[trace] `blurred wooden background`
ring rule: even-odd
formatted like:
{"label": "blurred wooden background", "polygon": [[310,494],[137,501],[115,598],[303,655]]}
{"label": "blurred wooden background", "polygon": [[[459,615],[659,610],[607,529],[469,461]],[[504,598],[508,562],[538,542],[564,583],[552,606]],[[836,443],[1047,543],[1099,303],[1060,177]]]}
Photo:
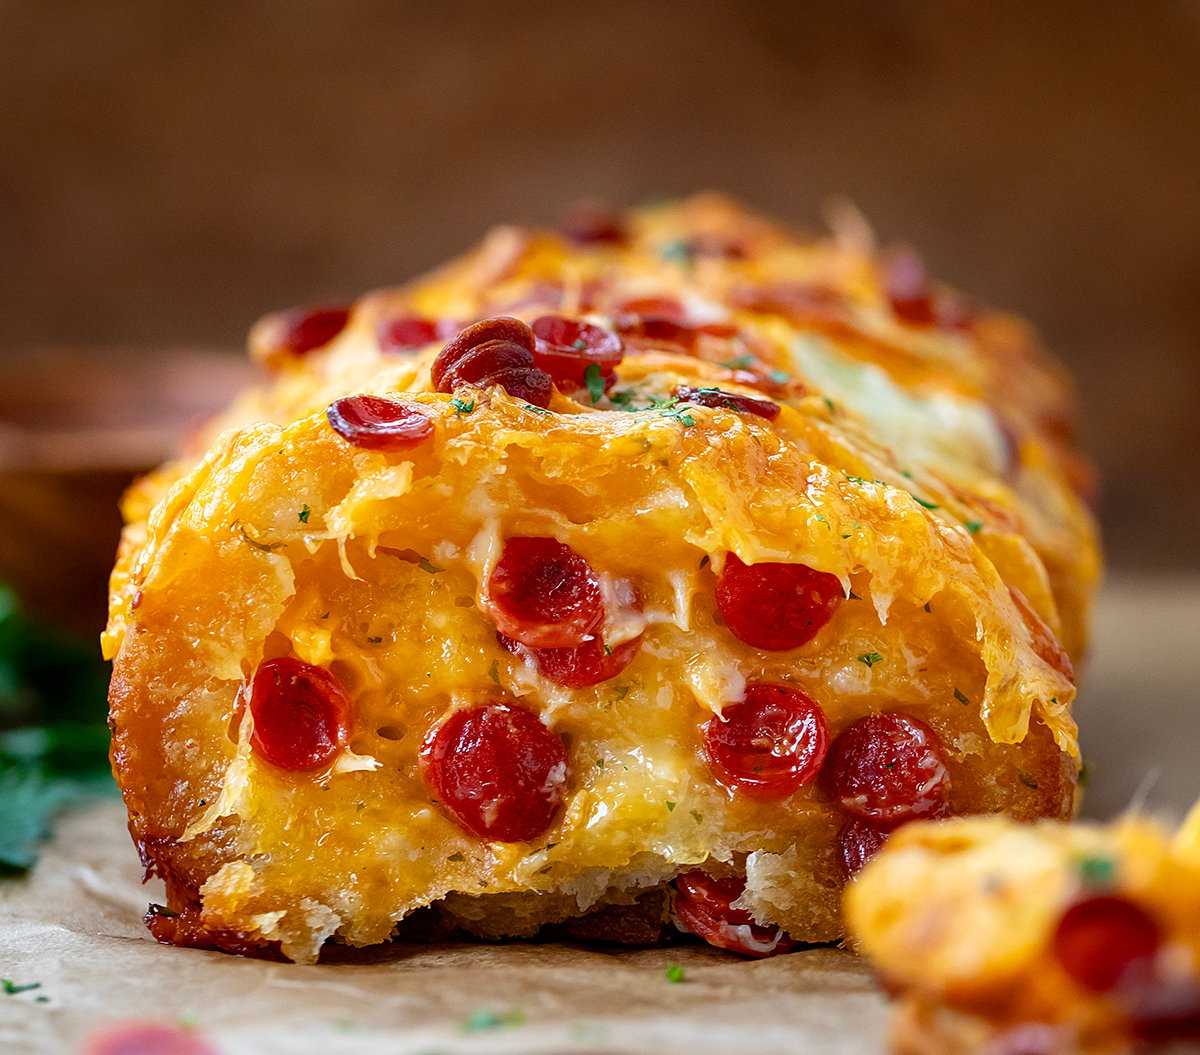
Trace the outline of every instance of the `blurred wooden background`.
{"label": "blurred wooden background", "polygon": [[[564,2],[425,4],[371,0],[243,0],[239,3],[0,1],[0,420],[22,413],[6,376],[65,348],[80,350],[100,369],[135,373],[138,351],[185,348],[236,354],[248,324],[265,309],[350,295],[410,276],[468,245],[497,220],[548,221],[567,200],[591,194],[626,203],[709,186],[727,190],[788,221],[817,225],[823,200],[836,191],[854,198],[885,238],[917,243],[941,277],[1035,319],[1080,380],[1085,441],[1105,471],[1105,528],[1118,567],[1200,567],[1200,492],[1193,463],[1200,436],[1200,6],[1195,0],[971,3],[966,0],[712,3]],[[138,399],[105,400],[106,413],[138,416]],[[94,525],[105,548],[115,521]]]}

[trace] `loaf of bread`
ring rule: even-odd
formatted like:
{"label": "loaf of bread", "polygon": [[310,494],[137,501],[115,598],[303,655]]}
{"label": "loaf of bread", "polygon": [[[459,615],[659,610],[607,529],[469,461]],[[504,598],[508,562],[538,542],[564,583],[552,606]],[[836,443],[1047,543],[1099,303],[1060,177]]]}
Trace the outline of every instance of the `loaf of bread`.
{"label": "loaf of bread", "polygon": [[891,1049],[899,1055],[1145,1055],[1159,1051],[1196,1051],[1200,1044],[1200,805],[1174,836],[1145,818],[1127,817],[1112,825],[1018,824],[1005,817],[965,818],[906,826],[866,867],[846,892],[847,917],[860,949],[870,957],[897,1000]]}
{"label": "loaf of bread", "polygon": [[148,918],[159,940],[312,961],[327,942],[353,946],[466,931],[485,938],[543,933],[642,943],[685,932],[749,956],[842,937],[841,886],[892,830],[919,817],[1000,812],[1024,819],[1072,813],[1078,768],[1072,661],[1080,656],[1098,564],[1087,467],[1072,446],[1069,386],[1027,325],[933,282],[912,250],[876,250],[853,222],[828,239],[801,239],[713,194],[635,211],[575,210],[556,232],[499,228],[470,254],[425,278],[344,306],[268,316],[250,335],[265,380],[193,439],[190,451],[132,488],[111,589],[112,757],[144,866],[166,881],[168,903]]}

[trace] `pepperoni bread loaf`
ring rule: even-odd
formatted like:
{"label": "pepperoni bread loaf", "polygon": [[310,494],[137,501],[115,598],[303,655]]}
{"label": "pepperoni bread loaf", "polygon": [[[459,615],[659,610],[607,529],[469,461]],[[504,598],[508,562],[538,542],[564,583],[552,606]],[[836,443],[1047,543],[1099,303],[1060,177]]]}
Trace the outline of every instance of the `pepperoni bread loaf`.
{"label": "pepperoni bread loaf", "polygon": [[1107,828],[1051,823],[1019,825],[997,816],[907,826],[863,871],[846,892],[847,919],[862,947],[901,998],[894,1021],[893,1050],[904,1055],[966,1055],[979,1052],[1016,1055],[1109,1055],[1165,1049],[1195,1051],[1200,1045],[1200,805],[1172,840],[1151,822],[1131,817]]}
{"label": "pepperoni bread loaf", "polygon": [[193,456],[167,465],[129,492],[104,645],[115,662],[111,692],[114,765],[146,869],[166,879],[168,904],[149,919],[159,939],[312,960],[327,940],[353,945],[462,930],[487,938],[551,933],[637,942],[682,930],[751,956],[841,936],[842,882],[894,827],[917,817],[1002,812],[1024,819],[1071,814],[1078,774],[1072,662],[1081,649],[1099,559],[1064,379],[1021,321],[983,308],[929,279],[911,251],[875,252],[853,225],[831,240],[800,240],[717,196],[703,196],[627,214],[579,210],[556,233],[502,228],[466,257],[415,283],[341,307],[269,316],[250,337],[267,379],[196,439]]}

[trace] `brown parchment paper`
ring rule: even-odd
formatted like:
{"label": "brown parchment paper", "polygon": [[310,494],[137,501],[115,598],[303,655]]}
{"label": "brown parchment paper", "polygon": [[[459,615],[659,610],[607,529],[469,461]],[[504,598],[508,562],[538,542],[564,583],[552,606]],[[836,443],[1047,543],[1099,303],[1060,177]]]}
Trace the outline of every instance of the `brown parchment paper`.
{"label": "brown parchment paper", "polygon": [[[627,1055],[720,1055],[745,1051],[760,1055],[810,1052],[873,1055],[882,1051],[887,1008],[865,965],[847,952],[822,947],[752,963],[708,948],[686,946],[648,950],[612,950],[561,944],[387,946],[375,962],[310,966],[272,963],[156,945],[140,922],[148,901],[162,898],[156,881],[143,886],[121,805],[113,801],[66,815],[30,878],[0,884],[0,977],[41,987],[0,998],[0,1052],[13,1055],[74,1054],[96,1026],[134,1017],[189,1023],[223,1055],[385,1055],[608,1053]],[[520,1021],[480,1030],[468,1024],[486,1011]],[[685,970],[685,982],[671,983],[664,972],[674,962]]]}

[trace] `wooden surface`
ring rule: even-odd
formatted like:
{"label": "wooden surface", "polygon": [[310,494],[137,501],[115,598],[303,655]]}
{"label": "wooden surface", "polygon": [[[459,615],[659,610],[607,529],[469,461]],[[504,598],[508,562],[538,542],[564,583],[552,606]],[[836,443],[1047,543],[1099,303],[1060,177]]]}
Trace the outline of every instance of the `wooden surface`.
{"label": "wooden surface", "polygon": [[549,221],[564,201],[589,193],[626,201],[709,186],[724,188],[789,221],[818,222],[822,200],[837,191],[855,198],[886,239],[911,239],[946,279],[1036,320],[1079,378],[1086,442],[1105,470],[1107,535],[1119,566],[1200,567],[1200,494],[1193,463],[1200,435],[1200,204],[1200,7],[1192,0],[1145,0],[1139,3],[927,0],[649,4],[626,0],[438,5],[370,0],[257,0],[204,6],[177,0],[119,0],[98,4],[6,0],[0,14],[0,359],[60,346],[215,347],[234,351],[259,313],[292,303],[346,297],[433,266],[501,220]]}

